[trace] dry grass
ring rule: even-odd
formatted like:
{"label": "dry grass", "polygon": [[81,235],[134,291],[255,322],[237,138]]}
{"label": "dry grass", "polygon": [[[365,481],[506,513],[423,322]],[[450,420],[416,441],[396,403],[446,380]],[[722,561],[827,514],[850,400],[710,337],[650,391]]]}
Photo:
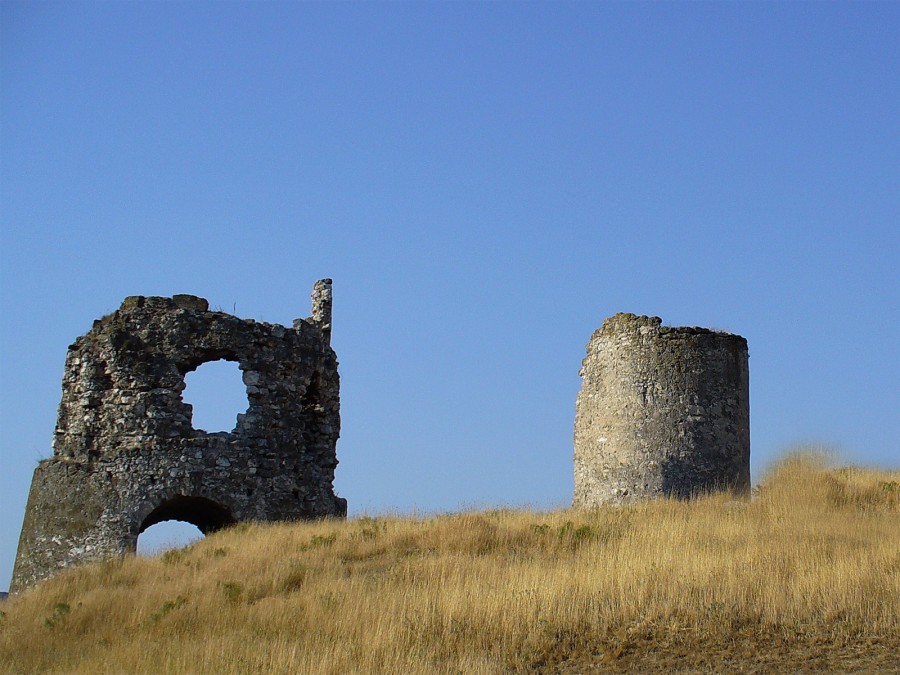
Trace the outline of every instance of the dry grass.
{"label": "dry grass", "polygon": [[808,458],[794,457],[775,468],[753,502],[735,502],[720,494],[691,502],[654,502],[624,508],[546,513],[495,511],[428,518],[367,518],[299,524],[240,526],[152,559],[135,558],[71,570],[2,605],[0,624],[0,667],[11,673],[422,673],[573,672],[785,672],[789,671],[900,672],[900,473],[856,469],[826,470]]}

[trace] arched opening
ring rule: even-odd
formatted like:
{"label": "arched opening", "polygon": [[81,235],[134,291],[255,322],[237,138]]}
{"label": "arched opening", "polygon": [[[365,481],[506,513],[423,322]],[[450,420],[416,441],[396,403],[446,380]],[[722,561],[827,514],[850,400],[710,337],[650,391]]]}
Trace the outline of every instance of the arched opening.
{"label": "arched opening", "polygon": [[232,432],[236,426],[238,414],[245,413],[249,405],[247,393],[238,364],[234,360],[221,359],[200,364],[197,368],[184,376],[185,386],[181,399],[192,407],[192,425],[194,429],[210,432]]}
{"label": "arched opening", "polygon": [[169,549],[184,547],[200,539],[204,536],[197,526],[183,521],[170,520],[155,524],[145,529],[138,537],[136,547],[137,556],[152,556],[157,555]]}
{"label": "arched opening", "polygon": [[139,528],[136,549],[140,555],[151,555],[176,546],[184,546],[210,533],[232,524],[236,522],[227,508],[211,500],[201,497],[191,497],[176,495],[158,506],[145,517]]}
{"label": "arched opening", "polygon": [[172,520],[182,521],[194,525],[205,535],[227,526],[235,522],[227,508],[207,498],[176,495],[161,504],[145,517],[139,529],[139,534],[151,526],[161,522]]}

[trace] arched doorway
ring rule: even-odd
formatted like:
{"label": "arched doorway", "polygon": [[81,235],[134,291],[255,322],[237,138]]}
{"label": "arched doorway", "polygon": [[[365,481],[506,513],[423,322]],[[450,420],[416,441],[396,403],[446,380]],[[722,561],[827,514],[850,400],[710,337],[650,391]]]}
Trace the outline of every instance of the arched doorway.
{"label": "arched doorway", "polygon": [[203,534],[195,525],[183,521],[169,520],[149,526],[138,536],[136,544],[136,552],[139,557],[153,557],[171,549],[183,548],[203,538]]}
{"label": "arched doorway", "polygon": [[[150,512],[141,523],[135,545],[137,552],[150,555],[175,546],[184,546],[199,538],[234,523],[235,520],[227,508],[207,498],[177,495],[165,501]],[[154,528],[154,532],[147,542],[142,541],[141,535],[150,528]],[[163,529],[155,526],[163,523],[167,526]]]}

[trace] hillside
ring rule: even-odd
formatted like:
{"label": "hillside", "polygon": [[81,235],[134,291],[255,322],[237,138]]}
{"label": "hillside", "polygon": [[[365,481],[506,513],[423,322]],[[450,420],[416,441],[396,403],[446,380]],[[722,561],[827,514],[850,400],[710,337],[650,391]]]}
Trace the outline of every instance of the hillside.
{"label": "hillside", "polygon": [[569,510],[550,513],[492,511],[425,518],[383,517],[295,524],[239,526],[152,559],[134,558],[71,570],[0,606],[0,668],[12,673],[273,673],[724,672],[900,672],[900,473],[852,469],[826,470],[808,458],[792,458],[773,470],[752,502],[735,502],[720,494],[689,502],[657,502],[585,512]]}

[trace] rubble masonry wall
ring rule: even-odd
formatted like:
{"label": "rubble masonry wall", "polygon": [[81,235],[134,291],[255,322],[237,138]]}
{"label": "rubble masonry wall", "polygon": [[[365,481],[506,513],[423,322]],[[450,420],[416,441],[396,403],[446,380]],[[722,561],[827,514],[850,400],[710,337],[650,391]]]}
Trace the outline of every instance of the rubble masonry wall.
{"label": "rubble masonry wall", "polygon": [[662,326],[660,318],[620,313],[606,320],[591,337],[580,373],[583,379],[576,405],[575,430],[575,474],[574,507],[624,503],[660,496],[682,498],[717,489],[730,489],[742,494],[750,490],[748,342],[741,336],[706,329]]}
{"label": "rubble masonry wall", "polygon": [[[134,296],[126,298],[118,310],[95,322],[91,330],[68,347],[52,457],[40,462],[34,473],[10,589],[17,592],[69,565],[134,552],[139,533],[159,521],[174,519],[190,522],[206,533],[239,521],[287,520],[346,515],[347,503],[332,492],[340,428],[338,363],[331,345],[331,280],[321,280],[314,285],[312,318],[296,320],[292,328],[210,311],[206,299],[181,294],[170,298]],[[204,363],[221,359],[235,361],[241,369],[249,404],[232,431],[212,433],[193,428],[191,407],[181,399],[185,375]]]}

